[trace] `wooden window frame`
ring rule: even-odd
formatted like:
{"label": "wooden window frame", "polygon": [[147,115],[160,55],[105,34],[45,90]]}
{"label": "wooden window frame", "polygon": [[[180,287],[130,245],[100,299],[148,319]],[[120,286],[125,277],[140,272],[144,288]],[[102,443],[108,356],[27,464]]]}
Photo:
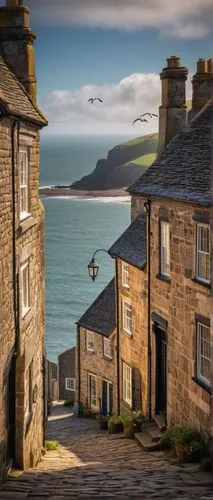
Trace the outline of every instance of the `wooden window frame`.
{"label": "wooden window frame", "polygon": [[[94,352],[95,350],[94,345],[95,347],[95,339],[94,332],[87,330],[86,333],[86,350],[89,352]],[[93,339],[92,343],[93,347],[91,349],[89,346],[89,338],[91,335]]]}
{"label": "wooden window frame", "polygon": [[[30,260],[28,259],[21,265],[20,269],[21,279],[21,317],[24,318],[30,309],[31,308],[30,299]],[[24,300],[25,294],[27,297],[27,305],[24,306],[24,304],[25,298]],[[27,271],[27,276],[25,275],[26,269]],[[26,280],[25,281],[25,276],[26,276]],[[26,291],[25,289],[26,286]]]}
{"label": "wooden window frame", "polygon": [[129,289],[129,266],[126,262],[122,261],[122,287],[128,289]]}
{"label": "wooden window frame", "polygon": [[[123,328],[126,333],[131,336],[132,336],[132,321],[133,317],[132,312],[132,306],[131,302],[130,302],[123,298],[122,301],[122,316]],[[130,330],[125,322],[128,318],[126,314],[125,315],[127,309],[131,310],[131,326]]]}
{"label": "wooden window frame", "polygon": [[[196,280],[200,281],[202,283],[209,285],[210,283],[210,225],[208,224],[203,223],[199,222],[196,226]],[[199,275],[199,253],[207,255],[209,259],[209,279],[204,278]],[[209,252],[205,252],[201,250],[199,250],[199,230],[202,228],[208,228],[209,234]]]}
{"label": "wooden window frame", "polygon": [[[103,353],[104,357],[105,357],[111,360],[112,358],[112,344],[111,340],[105,337],[103,339]],[[105,348],[106,346],[110,346],[111,355],[110,353],[110,355],[107,353]]]}
{"label": "wooden window frame", "polygon": [[[208,388],[210,388],[211,382],[211,380],[207,380],[205,376],[201,374],[201,362],[202,358],[204,358],[208,360],[211,365],[211,336],[210,325],[208,321],[204,321],[201,319],[196,318],[196,347],[197,345],[196,354],[196,378]],[[209,342],[208,342],[210,346],[210,358],[208,358],[201,354],[201,338],[202,333],[201,328],[203,328],[208,329],[209,335]]]}
{"label": "wooden window frame", "polygon": [[[97,406],[97,376],[89,372],[88,373],[88,402],[90,407],[96,408]],[[91,401],[91,384],[90,380],[93,378],[95,381],[95,403]]]}
{"label": "wooden window frame", "polygon": [[[170,224],[168,220],[164,219],[159,219],[159,258],[160,276],[170,279],[171,275],[171,241],[170,243],[171,237],[170,238],[171,233]],[[163,224],[167,229],[168,227],[169,235],[166,235],[166,230],[165,233],[165,245],[162,244],[163,231],[162,230]],[[166,261],[163,261],[163,253],[162,251],[164,247],[166,250],[165,254],[167,258],[166,257]],[[169,267],[169,271],[167,272],[163,267],[164,265],[165,267],[165,262]],[[166,242],[167,236],[169,236],[167,243]],[[169,242],[169,246],[166,246],[168,242]]]}
{"label": "wooden window frame", "polygon": [[[75,378],[71,377],[65,377],[65,390],[68,390],[73,392],[77,389],[76,388]],[[70,388],[69,386],[70,384]],[[73,388],[72,386],[73,384]]]}
{"label": "wooden window frame", "polygon": [[[29,185],[29,147],[25,145],[20,145],[19,150],[19,194],[20,198],[19,207],[20,221],[23,221],[29,217],[30,217],[30,206]],[[26,171],[22,173],[22,162],[21,155],[25,156],[26,160]],[[24,196],[25,201],[24,203],[24,207],[22,207],[22,200]],[[25,182],[23,182],[22,177],[25,177]],[[24,161],[23,159],[23,163],[24,165]],[[22,192],[24,193],[22,196]],[[25,208],[24,210],[22,209]]]}
{"label": "wooden window frame", "polygon": [[[131,408],[132,406],[132,369],[130,365],[123,361],[123,367],[122,371],[123,377],[123,401],[129,405]],[[126,377],[126,375],[129,370],[129,372],[130,378]],[[127,394],[129,390],[130,394],[130,396],[129,398]],[[128,382],[128,386],[127,388],[127,384]]]}

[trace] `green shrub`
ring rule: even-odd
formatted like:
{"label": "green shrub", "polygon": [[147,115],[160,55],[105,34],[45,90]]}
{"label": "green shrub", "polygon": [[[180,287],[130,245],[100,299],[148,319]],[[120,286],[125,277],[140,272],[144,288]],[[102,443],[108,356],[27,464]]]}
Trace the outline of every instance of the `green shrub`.
{"label": "green shrub", "polygon": [[113,416],[111,416],[108,423],[111,424],[118,424],[122,423],[122,421],[121,416],[115,415]]}
{"label": "green shrub", "polygon": [[196,429],[180,429],[176,431],[178,432],[177,433],[175,438],[175,442],[180,444],[189,445],[193,442],[201,442],[202,439],[201,436],[200,432]]}
{"label": "green shrub", "polygon": [[128,427],[132,425],[135,425],[135,419],[133,415],[131,414],[129,415],[121,415],[121,420],[123,424],[124,429],[125,428]]}
{"label": "green shrub", "polygon": [[186,444],[185,446],[185,450],[188,456],[190,462],[198,462],[204,457],[206,450],[206,448],[203,442],[201,441],[193,441],[189,444]]}
{"label": "green shrub", "polygon": [[167,429],[163,435],[160,440],[160,443],[163,447],[168,448],[172,447],[172,446],[175,441],[177,436],[178,430],[177,428],[173,428],[171,429]]}
{"label": "green shrub", "polygon": [[139,412],[134,412],[133,415],[134,420],[139,423],[142,423],[145,417],[142,411],[137,411]]}
{"label": "green shrub", "polygon": [[66,407],[73,406],[73,401],[71,400],[65,400],[64,403],[65,408]]}
{"label": "green shrub", "polygon": [[46,440],[45,443],[46,450],[50,451],[55,450],[57,450],[58,446],[58,444],[59,444],[57,440]]}

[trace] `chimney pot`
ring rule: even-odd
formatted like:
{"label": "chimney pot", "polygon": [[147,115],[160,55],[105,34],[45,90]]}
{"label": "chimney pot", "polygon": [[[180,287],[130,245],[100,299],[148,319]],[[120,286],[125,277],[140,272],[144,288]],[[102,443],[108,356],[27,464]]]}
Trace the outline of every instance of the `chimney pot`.
{"label": "chimney pot", "polygon": [[197,61],[197,73],[206,73],[207,71],[207,61],[205,59],[201,58]]}
{"label": "chimney pot", "polygon": [[213,73],[213,58],[210,58],[207,62],[207,69],[209,73]]}
{"label": "chimney pot", "polygon": [[167,58],[167,67],[170,68],[176,68],[180,67],[180,58],[176,56],[169,56],[171,57]]}

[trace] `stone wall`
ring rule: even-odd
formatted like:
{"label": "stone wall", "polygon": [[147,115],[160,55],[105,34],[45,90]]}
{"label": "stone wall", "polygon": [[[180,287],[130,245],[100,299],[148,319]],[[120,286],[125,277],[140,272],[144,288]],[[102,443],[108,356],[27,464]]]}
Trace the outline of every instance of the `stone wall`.
{"label": "stone wall", "polygon": [[[40,154],[40,141],[39,132],[35,129],[22,123],[20,128],[19,143],[27,145],[30,153],[29,168],[30,217],[23,221],[19,221],[19,205],[20,201],[19,192],[20,175],[18,161],[18,149],[17,134],[15,134],[15,150],[16,158],[15,175],[16,197],[16,268],[17,280],[20,288],[19,299],[19,331],[17,335],[16,377],[15,384],[16,396],[15,403],[16,407],[15,436],[15,455],[16,465],[20,468],[25,468],[36,464],[40,458],[44,438],[43,433],[43,416],[44,412],[43,389],[44,326],[44,296],[45,292],[44,275],[44,243],[43,239],[44,209],[38,197]],[[0,256],[0,306],[1,323],[0,384],[0,393],[2,398],[3,371],[9,354],[15,342],[15,335],[13,305],[12,242],[12,198],[11,155],[11,131],[12,123],[8,120],[3,120],[0,125],[1,131],[1,174],[0,178],[1,190],[1,212],[0,227],[1,231]],[[20,265],[29,258],[30,280],[30,309],[22,319],[21,307]],[[30,418],[25,415],[26,393],[26,371],[33,360],[32,371],[31,396],[34,401]],[[1,441],[6,447],[8,426],[6,412],[6,404],[0,401],[1,415],[0,425]]]}
{"label": "stone wall", "polygon": [[65,378],[74,378],[75,380],[75,346],[74,346],[58,356],[59,384],[59,399],[62,400],[70,400],[75,401],[75,389],[74,391],[68,390],[65,388]]}
{"label": "stone wall", "polygon": [[[208,216],[208,210],[195,206],[169,200],[155,199],[152,203],[151,228],[151,311],[156,313],[168,322],[167,333],[167,375],[168,379],[167,398],[167,416],[169,425],[195,426],[207,435],[210,431],[210,394],[192,379],[196,374],[196,315],[202,315],[210,320],[213,307],[212,297],[210,289],[194,281],[195,273],[196,249],[196,221],[193,217]],[[171,228],[170,258],[171,266],[171,283],[159,279],[159,217],[166,214]],[[152,410],[155,411],[155,339],[153,334],[152,339]],[[132,197],[132,218],[142,212],[144,201],[143,197]]]}
{"label": "stone wall", "polygon": [[[133,370],[135,369],[140,372],[140,393],[141,407],[136,410],[143,410],[144,414],[147,415],[147,365],[148,361],[147,356],[147,282],[146,270],[145,272],[133,266],[129,265],[129,288],[124,287],[122,284],[122,261],[118,258],[118,272],[119,294],[119,326],[120,348],[120,391],[121,409],[130,409],[127,404],[123,400],[123,374],[122,363],[124,362],[132,367],[132,377],[134,378]],[[130,336],[123,328],[123,299],[132,304],[132,335]]]}
{"label": "stone wall", "polygon": [[112,360],[105,358],[103,354],[103,335],[94,333],[94,338],[95,352],[86,351],[86,329],[81,327],[80,330],[80,366],[81,364],[80,373],[81,383],[80,400],[83,404],[87,404],[88,400],[88,373],[90,373],[97,376],[97,407],[93,410],[99,412],[100,410],[100,406],[99,401],[101,401],[102,393],[102,382],[104,378],[113,384],[113,413],[116,413],[117,409],[117,362],[116,358],[117,354],[116,348],[117,344],[116,339],[116,330],[110,335],[109,339],[112,343]]}

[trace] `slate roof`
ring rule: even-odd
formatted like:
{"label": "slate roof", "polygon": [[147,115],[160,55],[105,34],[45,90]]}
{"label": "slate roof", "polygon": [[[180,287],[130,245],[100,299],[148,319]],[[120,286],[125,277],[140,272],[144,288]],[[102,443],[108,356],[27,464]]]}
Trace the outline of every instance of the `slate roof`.
{"label": "slate roof", "polygon": [[140,269],[144,268],[146,264],[146,214],[141,214],[137,217],[136,217],[126,230],[122,234],[111,247],[108,251],[113,258],[114,256],[119,257],[134,266]]}
{"label": "slate roof", "polygon": [[160,196],[197,204],[207,206],[211,205],[213,201],[212,183],[213,161],[213,98],[208,103],[196,116],[188,126],[175,136],[164,150],[143,175],[126,190],[132,194],[140,194],[148,196]]}
{"label": "slate roof", "polygon": [[41,126],[47,125],[47,120],[39,109],[36,104],[34,104],[27,92],[23,86],[16,77],[10,70],[2,57],[0,55],[0,103],[2,103],[8,113],[14,116],[18,117],[22,117],[29,121],[34,122]]}
{"label": "slate roof", "polygon": [[114,277],[83,315],[76,323],[78,325],[105,336],[108,336],[112,333],[116,326],[115,300],[115,279]]}

